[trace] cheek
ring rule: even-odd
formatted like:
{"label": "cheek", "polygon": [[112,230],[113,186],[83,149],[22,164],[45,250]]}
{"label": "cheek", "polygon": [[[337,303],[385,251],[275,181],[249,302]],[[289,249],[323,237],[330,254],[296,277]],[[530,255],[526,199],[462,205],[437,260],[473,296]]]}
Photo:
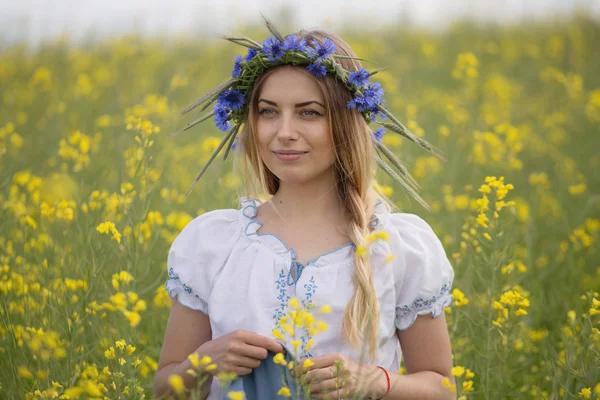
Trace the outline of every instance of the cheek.
{"label": "cheek", "polygon": [[324,126],[318,134],[312,137],[312,147],[320,153],[333,153],[333,142],[328,127]]}

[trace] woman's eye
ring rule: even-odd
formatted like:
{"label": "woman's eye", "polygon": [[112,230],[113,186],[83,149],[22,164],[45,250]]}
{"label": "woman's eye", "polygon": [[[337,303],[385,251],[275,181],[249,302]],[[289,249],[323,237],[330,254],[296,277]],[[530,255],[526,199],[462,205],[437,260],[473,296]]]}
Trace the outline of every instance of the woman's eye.
{"label": "woman's eye", "polygon": [[263,114],[272,115],[269,113],[265,113],[268,111],[274,111],[270,109],[261,109],[259,112],[259,114]]}
{"label": "woman's eye", "polygon": [[318,116],[322,115],[322,114],[314,110],[303,110],[303,112],[306,112],[310,113],[306,115],[313,115]]}

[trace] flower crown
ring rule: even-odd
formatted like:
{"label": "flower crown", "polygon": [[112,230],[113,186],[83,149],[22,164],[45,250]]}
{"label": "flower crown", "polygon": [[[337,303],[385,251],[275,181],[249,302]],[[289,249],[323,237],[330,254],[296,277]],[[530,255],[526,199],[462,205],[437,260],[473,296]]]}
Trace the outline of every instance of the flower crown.
{"label": "flower crown", "polygon": [[224,160],[236,145],[236,138],[248,111],[248,100],[256,79],[267,69],[282,64],[303,65],[316,79],[329,75],[342,82],[353,97],[347,104],[348,109],[355,109],[361,113],[367,124],[375,123],[381,126],[372,132],[374,145],[377,151],[377,164],[412,196],[429,210],[428,204],[416,193],[419,187],[406,168],[381,142],[384,133],[389,130],[406,138],[444,160],[443,154],[426,141],[412,133],[392,114],[384,107],[383,90],[378,82],[370,83],[369,78],[383,69],[369,72],[363,68],[357,71],[346,71],[337,60],[342,59],[354,59],[362,61],[369,61],[360,58],[335,54],[336,44],[330,39],[325,37],[322,43],[314,40],[309,43],[293,34],[284,37],[267,18],[263,16],[268,29],[273,36],[266,39],[262,44],[245,36],[221,38],[247,48],[246,57],[236,56],[231,78],[195,101],[181,112],[181,116],[200,106],[200,113],[213,104],[213,111],[189,123],[182,129],[176,132],[172,136],[187,130],[200,123],[213,117],[216,126],[227,134],[206,163],[188,190],[188,194],[199,180],[225,145]]}

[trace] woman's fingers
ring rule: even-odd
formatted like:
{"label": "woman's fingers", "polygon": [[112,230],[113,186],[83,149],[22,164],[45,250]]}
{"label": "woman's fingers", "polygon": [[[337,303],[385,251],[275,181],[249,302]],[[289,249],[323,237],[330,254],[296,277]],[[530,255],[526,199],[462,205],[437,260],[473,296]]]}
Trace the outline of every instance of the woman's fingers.
{"label": "woman's fingers", "polygon": [[268,357],[268,350],[257,346],[246,344],[242,344],[236,349],[237,354],[247,357],[263,360]]}
{"label": "woman's fingers", "polygon": [[342,384],[342,378],[337,379],[328,379],[317,382],[310,385],[310,390],[312,394],[322,394],[334,392],[341,389],[345,389]]}
{"label": "woman's fingers", "polygon": [[250,331],[241,331],[240,337],[246,344],[254,346],[263,348],[271,351],[275,353],[283,352],[284,349],[282,345],[275,340],[271,338],[261,335],[255,333]]}
{"label": "woman's fingers", "polygon": [[304,381],[307,383],[314,383],[326,380],[335,378],[337,375],[337,373],[334,366],[333,368],[322,368],[308,371],[304,376]]}
{"label": "woman's fingers", "polygon": [[261,360],[255,358],[243,356],[244,355],[235,354],[237,355],[232,355],[230,358],[230,363],[236,366],[240,367],[253,368],[257,368],[260,366]]}

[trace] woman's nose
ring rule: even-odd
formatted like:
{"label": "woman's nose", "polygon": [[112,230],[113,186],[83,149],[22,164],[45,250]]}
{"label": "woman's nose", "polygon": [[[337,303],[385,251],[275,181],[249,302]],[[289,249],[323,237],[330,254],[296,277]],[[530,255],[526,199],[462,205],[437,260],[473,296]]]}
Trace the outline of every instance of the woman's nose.
{"label": "woman's nose", "polygon": [[277,135],[278,139],[286,141],[292,140],[296,140],[298,138],[298,134],[296,125],[296,121],[294,119],[294,115],[287,115],[283,114],[280,120],[280,125],[279,123]]}

